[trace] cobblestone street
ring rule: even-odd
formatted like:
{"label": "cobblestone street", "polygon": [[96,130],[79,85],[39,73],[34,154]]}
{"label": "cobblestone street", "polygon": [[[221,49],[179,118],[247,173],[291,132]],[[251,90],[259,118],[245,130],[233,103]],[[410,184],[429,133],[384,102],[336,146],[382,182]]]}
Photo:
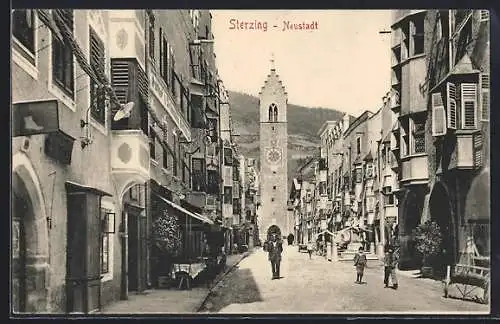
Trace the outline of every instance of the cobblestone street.
{"label": "cobblestone street", "polygon": [[466,314],[471,313],[480,314],[489,312],[489,306],[467,301],[443,298],[442,283],[428,279],[414,278],[402,275],[398,276],[400,289],[383,289],[383,267],[376,261],[370,261],[363,280],[366,284],[355,284],[355,271],[351,262],[330,263],[318,255],[309,260],[307,253],[299,253],[296,246],[286,246],[283,255],[280,280],[271,280],[271,268],[265,252],[258,250],[242,261],[236,269],[222,280],[207,300],[200,312],[239,313],[377,313],[426,313]]}

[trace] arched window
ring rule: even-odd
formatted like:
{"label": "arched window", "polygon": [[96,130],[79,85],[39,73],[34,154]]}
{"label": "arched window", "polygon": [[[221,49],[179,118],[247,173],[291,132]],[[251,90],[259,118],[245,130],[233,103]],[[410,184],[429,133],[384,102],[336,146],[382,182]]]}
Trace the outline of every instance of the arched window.
{"label": "arched window", "polygon": [[278,121],[277,120],[277,116],[278,112],[276,104],[272,103],[269,107],[269,121],[274,122]]}

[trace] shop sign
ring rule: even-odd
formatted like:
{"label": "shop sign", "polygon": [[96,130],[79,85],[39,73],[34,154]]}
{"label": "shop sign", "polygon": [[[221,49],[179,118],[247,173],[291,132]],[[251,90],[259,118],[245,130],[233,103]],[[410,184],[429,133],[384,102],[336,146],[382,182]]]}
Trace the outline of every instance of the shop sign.
{"label": "shop sign", "polygon": [[58,107],[59,103],[55,98],[50,100],[43,100],[15,103],[13,105],[13,136],[24,136],[50,133],[59,131],[59,115]]}

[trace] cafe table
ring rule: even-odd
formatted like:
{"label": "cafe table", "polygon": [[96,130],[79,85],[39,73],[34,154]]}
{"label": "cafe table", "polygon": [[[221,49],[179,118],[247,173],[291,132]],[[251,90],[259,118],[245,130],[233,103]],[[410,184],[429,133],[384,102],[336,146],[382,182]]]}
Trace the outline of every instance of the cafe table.
{"label": "cafe table", "polygon": [[177,279],[179,277],[180,279],[178,289],[182,288],[183,283],[186,283],[187,289],[190,289],[191,284],[191,280],[197,277],[206,267],[206,263],[201,258],[201,260],[182,262],[178,263],[174,263],[172,272],[172,276]]}

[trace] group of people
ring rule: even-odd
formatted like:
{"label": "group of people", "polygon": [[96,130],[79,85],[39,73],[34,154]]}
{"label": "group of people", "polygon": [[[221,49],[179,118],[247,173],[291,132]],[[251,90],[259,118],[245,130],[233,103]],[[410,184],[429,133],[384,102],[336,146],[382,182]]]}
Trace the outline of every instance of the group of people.
{"label": "group of people", "polygon": [[[393,248],[389,247],[385,253],[384,258],[384,287],[389,289],[389,277],[391,280],[393,290],[394,289],[398,289],[398,282],[396,274],[396,269],[398,261]],[[367,258],[364,252],[364,248],[360,246],[358,253],[355,254],[354,259],[354,265],[356,268],[356,279],[355,283],[362,284],[362,280],[367,262]]]}
{"label": "group of people", "polygon": [[[268,260],[270,261],[272,269],[272,279],[280,279],[280,271],[281,255],[283,251],[282,243],[277,234],[272,234],[270,240],[266,245],[266,250],[268,253]],[[393,289],[398,289],[398,282],[396,274],[396,270],[398,259],[392,247],[389,247],[385,253],[384,258],[384,287],[389,289],[389,278],[391,281]],[[360,247],[354,258],[354,265],[356,268],[356,279],[355,283],[362,284],[362,280],[367,263],[367,257],[364,252],[364,248]],[[313,251],[313,246],[310,242],[307,247],[310,259]]]}

